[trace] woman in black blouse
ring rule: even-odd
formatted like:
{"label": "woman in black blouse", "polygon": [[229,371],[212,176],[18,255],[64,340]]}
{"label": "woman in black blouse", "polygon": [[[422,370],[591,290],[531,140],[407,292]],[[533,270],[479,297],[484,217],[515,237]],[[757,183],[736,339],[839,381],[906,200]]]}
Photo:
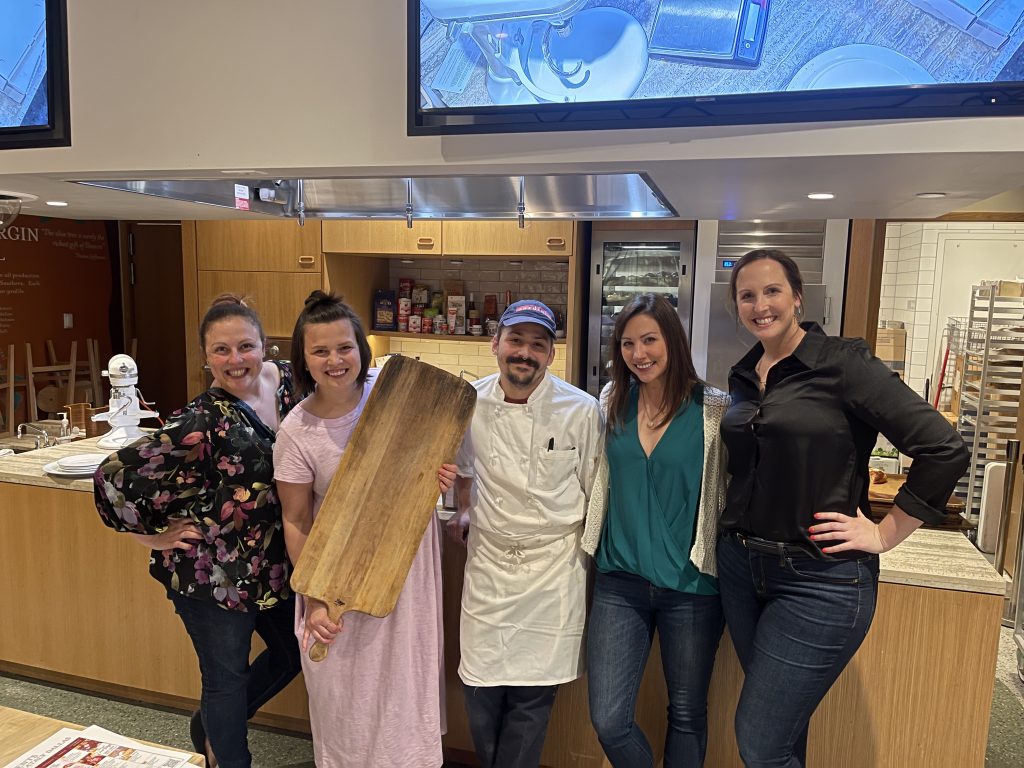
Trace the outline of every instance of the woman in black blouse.
{"label": "woman in black blouse", "polygon": [[[745,765],[796,768],[806,764],[807,728],[811,715],[866,636],[875,608],[879,554],[896,546],[924,522],[938,521],[956,482],[968,465],[968,453],[960,437],[943,418],[871,353],[862,340],[827,337],[816,323],[800,323],[804,288],[797,265],[778,250],[756,250],[745,255],[734,267],[730,285],[738,319],[759,341],[730,371],[731,406],[722,424],[731,478],[717,555],[720,587],[726,622],[746,676],[736,714],[736,738]],[[868,508],[868,461],[879,432],[915,461],[889,515],[877,526],[861,512]]]}
{"label": "woman in black blouse", "polygon": [[[200,340],[214,379],[212,387],[172,415],[163,428],[112,455],[95,473],[95,502],[103,522],[116,530],[130,533],[151,551],[150,574],[164,586],[194,645],[202,678],[201,708],[192,717],[191,734],[196,751],[214,758],[222,768],[249,766],[252,760],[247,745],[247,720],[298,673],[301,661],[292,628],[295,605],[288,583],[290,567],[285,549],[280,506],[273,482],[272,454],[277,427],[294,403],[290,364],[263,361],[264,334],[257,314],[236,296],[225,295],[215,299],[200,325]],[[268,648],[249,664],[250,643],[255,631]]]}

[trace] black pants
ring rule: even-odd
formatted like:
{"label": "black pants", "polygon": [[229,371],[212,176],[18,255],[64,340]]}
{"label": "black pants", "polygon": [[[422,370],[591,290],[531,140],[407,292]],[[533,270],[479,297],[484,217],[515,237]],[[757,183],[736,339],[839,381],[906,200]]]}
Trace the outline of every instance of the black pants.
{"label": "black pants", "polygon": [[469,728],[473,739],[475,750],[483,768],[528,768],[539,766],[549,718],[558,686],[509,686],[477,687],[464,685],[464,689]]}

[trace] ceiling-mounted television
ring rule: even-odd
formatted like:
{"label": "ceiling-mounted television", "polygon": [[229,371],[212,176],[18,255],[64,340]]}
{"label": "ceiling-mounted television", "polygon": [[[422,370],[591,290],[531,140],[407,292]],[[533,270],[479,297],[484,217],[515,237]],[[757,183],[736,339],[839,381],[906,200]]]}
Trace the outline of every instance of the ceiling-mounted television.
{"label": "ceiling-mounted television", "polygon": [[653,127],[1024,114],[1024,0],[619,0],[408,0],[409,133],[413,135]]}
{"label": "ceiling-mounted television", "polygon": [[68,82],[67,31],[66,0],[0,0],[0,149],[63,146],[70,145],[70,116]]}

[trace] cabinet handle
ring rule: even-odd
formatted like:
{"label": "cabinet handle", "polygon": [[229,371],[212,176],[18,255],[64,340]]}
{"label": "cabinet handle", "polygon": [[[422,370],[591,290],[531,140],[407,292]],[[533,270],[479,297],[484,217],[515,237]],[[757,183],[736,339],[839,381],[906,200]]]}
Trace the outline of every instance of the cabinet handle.
{"label": "cabinet handle", "polygon": [[566,243],[565,239],[560,237],[551,237],[546,239],[546,244],[550,247],[564,247]]}
{"label": "cabinet handle", "polygon": [[307,255],[298,257],[298,263],[303,266],[311,266],[315,264],[316,260],[314,256]]}
{"label": "cabinet handle", "polygon": [[419,237],[417,240],[417,245],[425,247],[432,247],[434,244],[434,239],[431,237]]}

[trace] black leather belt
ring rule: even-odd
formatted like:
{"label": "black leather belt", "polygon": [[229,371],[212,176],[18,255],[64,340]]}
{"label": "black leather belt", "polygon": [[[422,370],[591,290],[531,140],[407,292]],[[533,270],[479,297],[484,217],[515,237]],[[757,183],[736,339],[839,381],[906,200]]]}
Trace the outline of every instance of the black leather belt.
{"label": "black leather belt", "polygon": [[749,550],[778,556],[780,560],[785,557],[811,557],[817,559],[829,559],[820,552],[807,545],[799,543],[773,541],[747,535],[737,531],[729,531],[724,534],[734,539]]}

